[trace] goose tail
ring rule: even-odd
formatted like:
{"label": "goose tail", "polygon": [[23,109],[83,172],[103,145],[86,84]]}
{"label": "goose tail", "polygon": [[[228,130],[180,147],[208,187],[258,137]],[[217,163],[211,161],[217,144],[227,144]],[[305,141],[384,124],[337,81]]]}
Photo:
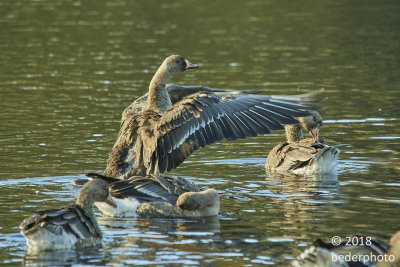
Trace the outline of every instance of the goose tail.
{"label": "goose tail", "polygon": [[340,151],[341,150],[337,147],[331,146],[327,146],[318,151],[310,162],[308,166],[308,173],[318,173],[322,174],[335,173],[337,168],[338,162],[338,158]]}

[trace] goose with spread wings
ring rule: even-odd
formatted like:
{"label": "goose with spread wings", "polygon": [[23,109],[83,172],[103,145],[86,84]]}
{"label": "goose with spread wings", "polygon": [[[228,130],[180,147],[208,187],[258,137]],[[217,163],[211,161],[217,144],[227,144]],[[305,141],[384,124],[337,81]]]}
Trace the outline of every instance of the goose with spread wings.
{"label": "goose with spread wings", "polygon": [[121,126],[117,140],[110,154],[103,174],[107,176],[116,177],[123,180],[135,175],[145,176],[151,174],[161,174],[177,167],[192,153],[199,148],[224,139],[231,140],[266,134],[273,130],[283,129],[283,125],[298,123],[295,117],[301,117],[309,115],[308,111],[317,108],[300,104],[311,95],[289,96],[270,96],[251,94],[232,90],[216,89],[200,86],[189,86],[167,85],[167,81],[173,76],[181,72],[200,67],[179,56],[169,56],[164,61],[155,74],[151,81],[148,94],[141,97],[124,110],[122,115]]}

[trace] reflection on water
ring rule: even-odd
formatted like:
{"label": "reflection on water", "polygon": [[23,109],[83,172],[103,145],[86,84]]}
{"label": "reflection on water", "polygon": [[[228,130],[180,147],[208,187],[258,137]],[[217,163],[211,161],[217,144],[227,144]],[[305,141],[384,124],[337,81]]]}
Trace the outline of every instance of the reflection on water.
{"label": "reflection on water", "polygon": [[[209,249],[209,245],[219,239],[218,234],[220,230],[219,218],[217,216],[198,220],[166,219],[140,219],[136,220],[119,218],[119,219],[106,218],[102,217],[99,220],[104,235],[102,248],[84,248],[79,250],[55,251],[42,251],[40,252],[28,250],[24,259],[24,263],[30,266],[45,265],[94,264],[103,264],[106,262],[114,265],[123,264],[134,264],[138,265],[157,264],[175,263],[188,264],[198,264],[198,260],[203,258],[202,252]],[[186,250],[192,251],[189,253],[178,253],[174,250],[170,251],[162,251],[167,245],[176,248],[182,247]],[[155,257],[152,259],[145,256],[150,253],[155,253]],[[120,255],[114,261],[112,255]]]}
{"label": "reflection on water", "polygon": [[[116,0],[110,1],[15,1],[0,1],[1,21],[0,122],[0,262],[9,265],[56,265],[60,264],[97,265],[160,264],[171,263],[200,265],[209,264],[251,265],[270,264],[285,266],[317,238],[328,240],[334,235],[361,234],[387,240],[391,234],[399,230],[397,214],[399,206],[400,149],[398,120],[399,79],[400,5],[397,0],[318,2],[314,1],[284,2],[254,0],[230,2],[228,9],[224,1],[195,2],[178,0],[173,2]],[[162,60],[170,54],[180,54],[201,65],[201,69],[173,78],[175,83],[246,90],[262,87],[266,94],[296,94],[324,88],[326,99],[320,112],[325,121],[320,133],[329,144],[350,144],[341,149],[337,176],[314,179],[292,176],[267,176],[264,171],[265,158],[272,147],[284,140],[283,131],[245,140],[217,143],[198,151],[171,174],[187,177],[202,188],[215,187],[221,199],[221,212],[219,217],[204,220],[114,219],[98,216],[104,235],[103,248],[35,254],[27,252],[24,238],[19,233],[18,225],[29,213],[21,211],[13,211],[11,207],[26,207],[34,209],[56,208],[69,205],[75,201],[78,190],[70,185],[70,181],[83,177],[83,173],[102,170],[118,132],[121,111],[145,91],[153,74]]]}
{"label": "reflection on water", "polygon": [[103,259],[111,255],[107,255],[102,249],[96,248],[89,249],[85,248],[86,249],[78,250],[52,251],[47,251],[35,252],[28,249],[25,257],[24,258],[24,264],[27,266],[51,266],[60,266],[78,264],[100,264],[105,263]]}

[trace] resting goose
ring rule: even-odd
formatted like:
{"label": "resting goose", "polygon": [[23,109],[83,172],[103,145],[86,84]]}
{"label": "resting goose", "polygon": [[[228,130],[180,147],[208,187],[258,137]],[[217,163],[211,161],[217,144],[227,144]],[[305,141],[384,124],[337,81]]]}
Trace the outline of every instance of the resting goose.
{"label": "resting goose", "polygon": [[100,244],[102,236],[95,216],[92,209],[94,203],[105,201],[111,205],[115,205],[108,199],[109,195],[108,185],[105,181],[99,180],[93,180],[83,186],[79,193],[76,204],[67,208],[36,211],[24,209],[19,210],[26,210],[36,213],[26,219],[19,225],[22,235],[26,238],[28,248],[35,250],[46,250],[93,246]]}
{"label": "resting goose", "polygon": [[[325,142],[319,139],[319,129],[322,125],[322,119],[320,115],[317,111],[310,111],[311,115],[303,118],[298,118],[299,122],[298,124],[288,125],[285,126],[286,138],[286,142],[276,145],[268,154],[265,167],[267,173],[285,173],[290,172],[296,174],[306,175],[323,174],[335,173],[338,162],[338,157],[340,150],[336,147],[327,145]],[[302,128],[303,129],[309,132],[313,138],[303,138]]]}
{"label": "resting goose", "polygon": [[[216,189],[208,189],[201,192],[195,184],[181,177],[164,177],[157,175],[150,175],[146,177],[140,176],[136,176],[130,177],[127,181],[92,173],[86,175],[95,179],[101,179],[108,182],[113,204],[115,204],[115,206],[105,202],[96,202],[95,204],[103,214],[113,217],[159,217],[182,218],[196,218],[206,216],[213,216],[218,215],[219,209],[219,197]],[[74,180],[73,185],[80,185],[88,181],[86,179]]]}
{"label": "resting goose", "polygon": [[[299,267],[333,267],[340,266],[344,267],[357,266],[371,266],[384,267],[399,266],[400,262],[400,230],[390,238],[390,245],[383,241],[363,236],[353,236],[349,245],[348,240],[344,241],[337,245],[325,243],[319,239],[302,253],[292,262],[292,266]],[[353,260],[349,257],[354,256]],[[360,244],[358,245],[351,245],[353,244]]]}
{"label": "resting goose", "polygon": [[215,89],[198,86],[192,86],[186,87],[166,84],[170,77],[186,70],[200,67],[191,63],[180,56],[173,55],[166,58],[155,74],[151,81],[148,94],[140,98],[125,109],[122,116],[121,125],[117,140],[110,154],[103,174],[107,176],[116,177],[123,180],[135,175],[161,174],[178,166],[192,153],[199,148],[223,139],[232,140],[268,133],[272,130],[283,129],[283,124],[292,124],[298,122],[293,118],[309,115],[307,110],[315,108],[298,104],[301,98],[281,96],[283,97],[247,94],[239,91]]}

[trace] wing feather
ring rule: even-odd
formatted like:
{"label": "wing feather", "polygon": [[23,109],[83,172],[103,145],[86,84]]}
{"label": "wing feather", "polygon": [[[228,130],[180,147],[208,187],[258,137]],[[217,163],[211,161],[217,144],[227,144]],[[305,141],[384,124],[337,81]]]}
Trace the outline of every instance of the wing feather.
{"label": "wing feather", "polygon": [[26,237],[38,231],[45,229],[55,234],[60,235],[64,232],[74,235],[78,239],[84,240],[93,237],[101,237],[101,233],[97,231],[96,222],[93,222],[90,216],[86,215],[82,209],[78,205],[74,205],[67,208],[46,210],[40,211],[35,215],[24,220],[20,227]]}
{"label": "wing feather", "polygon": [[151,175],[152,176],[145,177],[139,176],[133,177],[128,180],[115,182],[110,185],[110,191],[113,196],[119,198],[129,197],[136,198],[140,202],[146,202],[163,201],[174,204],[181,193],[192,191],[196,192],[200,190],[192,183],[184,178],[176,177],[176,178]]}

